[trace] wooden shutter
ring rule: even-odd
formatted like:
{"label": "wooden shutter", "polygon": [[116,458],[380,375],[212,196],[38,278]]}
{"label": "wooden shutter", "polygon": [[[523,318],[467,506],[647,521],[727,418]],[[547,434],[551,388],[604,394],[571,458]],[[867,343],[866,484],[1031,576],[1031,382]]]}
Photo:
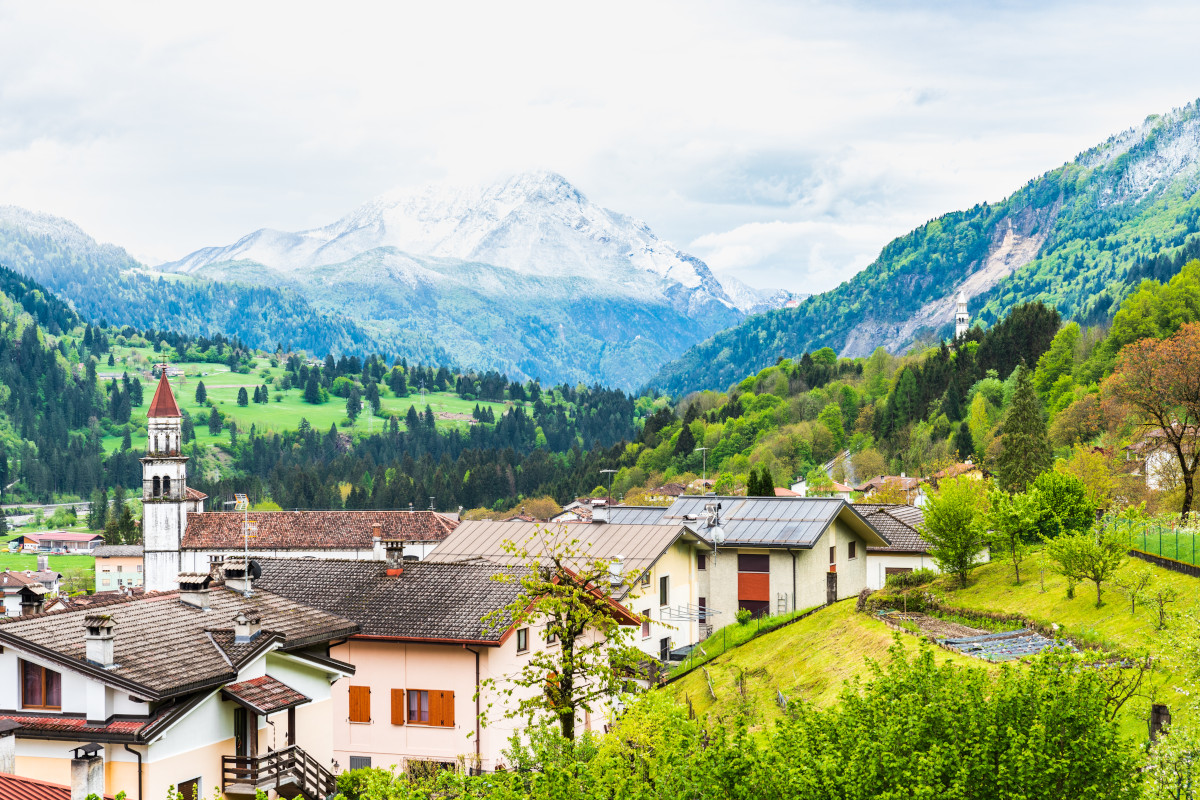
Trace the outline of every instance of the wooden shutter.
{"label": "wooden shutter", "polygon": [[405,691],[402,689],[391,689],[391,724],[396,725],[404,725],[406,717]]}
{"label": "wooden shutter", "polygon": [[349,718],[351,722],[371,722],[370,707],[370,688],[365,686],[349,686]]}
{"label": "wooden shutter", "polygon": [[431,724],[447,727],[455,727],[454,701],[455,693],[451,691],[430,691],[430,720]]}

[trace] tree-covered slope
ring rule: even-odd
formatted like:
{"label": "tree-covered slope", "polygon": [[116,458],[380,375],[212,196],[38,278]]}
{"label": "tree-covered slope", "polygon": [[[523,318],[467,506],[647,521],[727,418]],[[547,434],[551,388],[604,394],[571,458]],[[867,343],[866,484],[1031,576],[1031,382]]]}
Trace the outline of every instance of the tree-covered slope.
{"label": "tree-covered slope", "polygon": [[960,290],[967,294],[972,316],[990,324],[1016,304],[1039,299],[1057,308],[1064,318],[1090,322],[1106,319],[1142,277],[1166,277],[1183,262],[1171,256],[1194,240],[1200,228],[1200,104],[1193,103],[1164,116],[1154,116],[1029,183],[1002,201],[944,215],[889,243],[871,265],[835,289],[809,298],[798,307],[756,315],[692,348],[679,359],[663,367],[648,385],[676,395],[703,388],[724,388],[741,377],[784,358],[826,346],[850,356],[863,355],[881,344],[893,352],[953,333],[953,298]]}

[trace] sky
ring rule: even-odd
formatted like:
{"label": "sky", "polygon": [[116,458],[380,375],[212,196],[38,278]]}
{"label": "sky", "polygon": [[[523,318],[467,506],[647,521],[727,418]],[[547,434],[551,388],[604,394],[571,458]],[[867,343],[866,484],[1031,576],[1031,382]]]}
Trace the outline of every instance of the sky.
{"label": "sky", "polygon": [[1002,198],[1027,181],[1124,129],[1200,96],[1194,51],[1200,4],[1008,2],[707,2],[480,3],[0,3],[0,202],[67,217],[98,239],[121,245],[149,265],[179,258],[203,246],[227,244],[260,227],[296,230],[325,225],[387,190],[433,182],[481,184],[534,168],[558,171],[600,205],[643,219],[662,238],[751,285],[806,293],[830,289],[870,263],[887,241],[942,213]]}

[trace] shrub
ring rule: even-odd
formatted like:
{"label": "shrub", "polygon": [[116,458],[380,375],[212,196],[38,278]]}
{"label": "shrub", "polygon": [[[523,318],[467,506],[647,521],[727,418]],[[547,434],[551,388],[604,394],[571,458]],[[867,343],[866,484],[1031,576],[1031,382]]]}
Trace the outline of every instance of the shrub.
{"label": "shrub", "polygon": [[937,571],[927,568],[921,568],[905,573],[898,573],[887,576],[885,585],[890,588],[907,588],[923,586],[935,580],[940,575]]}
{"label": "shrub", "polygon": [[738,624],[745,625],[752,619],[753,613],[748,609],[744,608],[740,608],[735,615]]}

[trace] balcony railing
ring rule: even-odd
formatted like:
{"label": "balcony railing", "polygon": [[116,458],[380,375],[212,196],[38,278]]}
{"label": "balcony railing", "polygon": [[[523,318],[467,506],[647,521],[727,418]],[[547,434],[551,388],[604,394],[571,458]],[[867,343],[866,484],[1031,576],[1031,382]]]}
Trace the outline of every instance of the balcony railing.
{"label": "balcony railing", "polygon": [[336,777],[296,744],[286,748],[253,758],[236,756],[222,756],[222,791],[230,797],[254,796],[256,790],[273,790],[280,796],[291,798],[303,796],[309,800],[326,800],[337,793]]}

